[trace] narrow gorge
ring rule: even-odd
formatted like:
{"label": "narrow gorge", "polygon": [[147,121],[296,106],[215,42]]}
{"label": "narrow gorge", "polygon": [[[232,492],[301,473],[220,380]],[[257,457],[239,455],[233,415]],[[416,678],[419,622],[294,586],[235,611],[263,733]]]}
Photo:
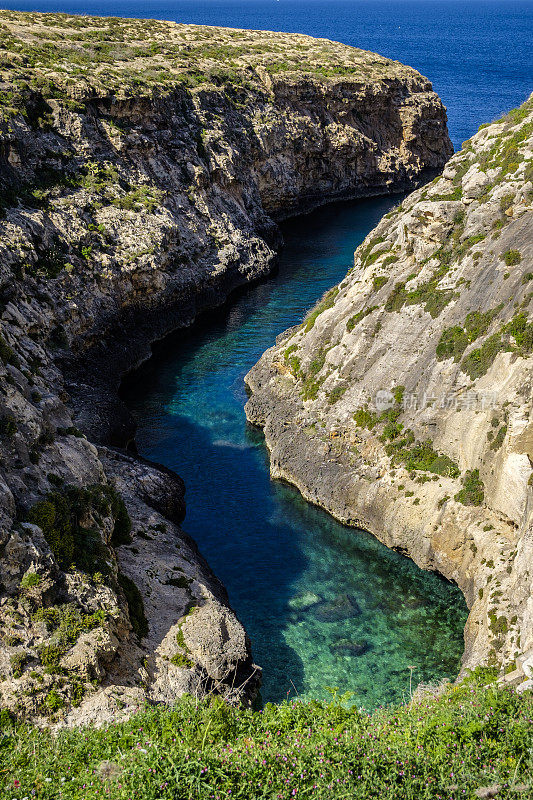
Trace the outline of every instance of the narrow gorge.
{"label": "narrow gorge", "polygon": [[116,395],[122,375],[149,356],[151,342],[193,321],[200,310],[221,304],[235,288],[264,277],[275,267],[281,218],[337,198],[370,196],[404,190],[441,168],[451,153],[444,108],[427,80],[414,70],[371,53],[307,36],[210,28],[161,22],[4,12],[0,13],[0,361],[0,489],[1,605],[0,694],[2,706],[21,717],[100,723],[130,713],[146,700],[171,702],[184,693],[218,692],[232,701],[252,702],[261,679],[245,631],[228,604],[226,592],[180,527],[184,514],[184,487],[175,475],[124,451],[133,431],[131,417]]}

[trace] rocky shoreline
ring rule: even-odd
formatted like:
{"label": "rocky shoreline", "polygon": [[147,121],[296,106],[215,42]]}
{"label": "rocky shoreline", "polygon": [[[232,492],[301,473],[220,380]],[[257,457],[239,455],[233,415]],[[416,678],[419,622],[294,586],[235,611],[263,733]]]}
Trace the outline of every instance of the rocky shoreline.
{"label": "rocky shoreline", "polygon": [[522,692],[533,685],[533,572],[533,430],[531,421],[533,370],[532,272],[533,262],[533,104],[531,99],[502,119],[482,128],[447,164],[441,176],[406,198],[398,208],[386,215],[356,251],[353,270],[310,313],[302,325],[285,332],[245,378],[252,394],[246,406],[248,421],[263,428],[270,454],[271,476],[294,484],[306,499],[324,508],[341,521],[370,531],[388,546],[408,555],[422,568],[438,571],[461,588],[470,611],[466,626],[463,671],[483,664],[499,668],[502,681],[516,684]]}
{"label": "rocky shoreline", "polygon": [[222,303],[232,290],[265,276],[274,267],[280,236],[275,219],[333,198],[393,192],[407,187],[442,165],[451,152],[444,108],[425,78],[396,62],[327,41],[302,36],[206,28],[140,20],[121,20],[1,11],[0,30],[2,104],[0,108],[0,548],[1,705],[14,714],[56,724],[100,723],[128,714],[145,701],[170,703],[183,693],[219,693],[232,702],[252,702],[261,680],[246,633],[229,606],[225,592],[180,526],[184,515],[184,487],[177,477],[120,449],[133,434],[132,423],[116,395],[122,375],[148,356],[150,344],[172,330],[190,324],[200,310]]}

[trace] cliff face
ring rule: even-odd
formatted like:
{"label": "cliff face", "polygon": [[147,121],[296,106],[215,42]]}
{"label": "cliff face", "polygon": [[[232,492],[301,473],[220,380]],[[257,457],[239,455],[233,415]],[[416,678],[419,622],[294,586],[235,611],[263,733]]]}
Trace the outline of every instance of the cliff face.
{"label": "cliff face", "polygon": [[437,570],[460,585],[471,610],[465,632],[464,668],[487,662],[514,670],[507,679],[519,681],[531,675],[533,650],[532,562],[533,556],[533,429],[532,416],[533,342],[533,104],[532,100],[499,121],[483,128],[447,164],[441,177],[407,197],[400,207],[387,214],[356,251],[354,267],[338,287],[331,290],[300,326],[283,334],[246,377],[253,395],[246,406],[249,420],[263,427],[271,455],[271,474],[295,484],[306,498],[322,506],[344,522],[366,528],[389,546],[409,554],[422,568]]}
{"label": "cliff face", "polygon": [[124,445],[132,426],[115,395],[122,373],[148,354],[150,342],[193,320],[199,308],[221,303],[232,289],[269,273],[280,238],[275,219],[334,197],[365,195],[403,189],[427,170],[441,167],[451,150],[442,105],[425,78],[398,63],[334,43],[297,36],[202,28],[154,22],[0,12],[2,103],[0,129],[0,485],[1,609],[0,695],[5,706],[27,715],[59,715],[80,704],[68,720],[95,719],[146,698],[169,701],[185,691],[218,691],[238,700],[254,697],[260,671],[253,665],[248,638],[229,607],[223,590],[179,526],[185,510],[180,480],[108,445]]}

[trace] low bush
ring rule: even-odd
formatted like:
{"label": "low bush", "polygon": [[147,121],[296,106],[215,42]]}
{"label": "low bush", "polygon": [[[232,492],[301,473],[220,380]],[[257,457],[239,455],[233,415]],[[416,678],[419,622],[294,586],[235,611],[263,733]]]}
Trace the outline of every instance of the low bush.
{"label": "low bush", "polygon": [[97,484],[84,489],[73,487],[60,488],[47,494],[45,498],[34,505],[28,513],[28,521],[40,526],[44,536],[62,569],[67,570],[73,565],[92,573],[98,571],[108,574],[110,569],[107,564],[108,552],[100,531],[93,521],[107,517],[112,517],[114,524],[111,544],[118,545],[130,542],[131,523],[124,502],[112,486]]}
{"label": "low bush", "polygon": [[508,249],[502,256],[504,261],[507,266],[512,266],[520,264],[522,259],[519,251],[515,249]]}
{"label": "low bush", "polygon": [[149,632],[148,622],[145,615],[143,599],[141,593],[133,580],[119,572],[118,581],[126,598],[131,625],[135,633],[141,638],[145,637]]}
{"label": "low bush", "polygon": [[455,500],[467,506],[479,506],[483,504],[484,498],[484,485],[479,475],[479,470],[468,470],[462,480],[463,485],[463,489],[458,492],[454,497]]}

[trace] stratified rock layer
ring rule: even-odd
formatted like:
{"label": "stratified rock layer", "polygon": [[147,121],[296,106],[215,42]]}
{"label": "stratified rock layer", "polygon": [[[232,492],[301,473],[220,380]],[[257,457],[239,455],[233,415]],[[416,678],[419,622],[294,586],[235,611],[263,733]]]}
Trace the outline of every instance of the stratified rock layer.
{"label": "stratified rock layer", "polygon": [[281,236],[274,220],[335,197],[371,195],[405,188],[429,170],[441,167],[451,152],[444,109],[425,78],[399,63],[341,45],[302,36],[202,28],[153,21],[104,19],[0,11],[0,77],[2,91],[0,133],[0,459],[1,632],[0,695],[5,706],[25,715],[67,715],[68,722],[97,721],[149,699],[171,701],[184,692],[219,692],[233,700],[252,700],[259,683],[246,634],[228,605],[225,593],[179,526],[185,510],[180,480],[119,450],[133,433],[132,422],[115,395],[122,374],[148,355],[150,343],[172,329],[190,323],[199,309],[222,303],[231,290],[270,272]]}
{"label": "stratified rock layer", "polygon": [[517,660],[513,680],[530,677],[533,642],[532,570],[533,560],[533,429],[532,416],[533,344],[532,300],[533,294],[533,104],[532,99],[503,119],[481,129],[447,164],[441,177],[410,195],[398,208],[386,215],[356,251],[354,267],[338,287],[331,290],[300,326],[285,332],[245,378],[252,393],[246,409],[249,421],[263,427],[271,458],[271,475],[294,483],[307,499],[327,509],[341,521],[368,529],[387,545],[411,556],[422,568],[437,570],[461,587],[471,612],[465,630],[464,668],[487,662],[507,669]]}

